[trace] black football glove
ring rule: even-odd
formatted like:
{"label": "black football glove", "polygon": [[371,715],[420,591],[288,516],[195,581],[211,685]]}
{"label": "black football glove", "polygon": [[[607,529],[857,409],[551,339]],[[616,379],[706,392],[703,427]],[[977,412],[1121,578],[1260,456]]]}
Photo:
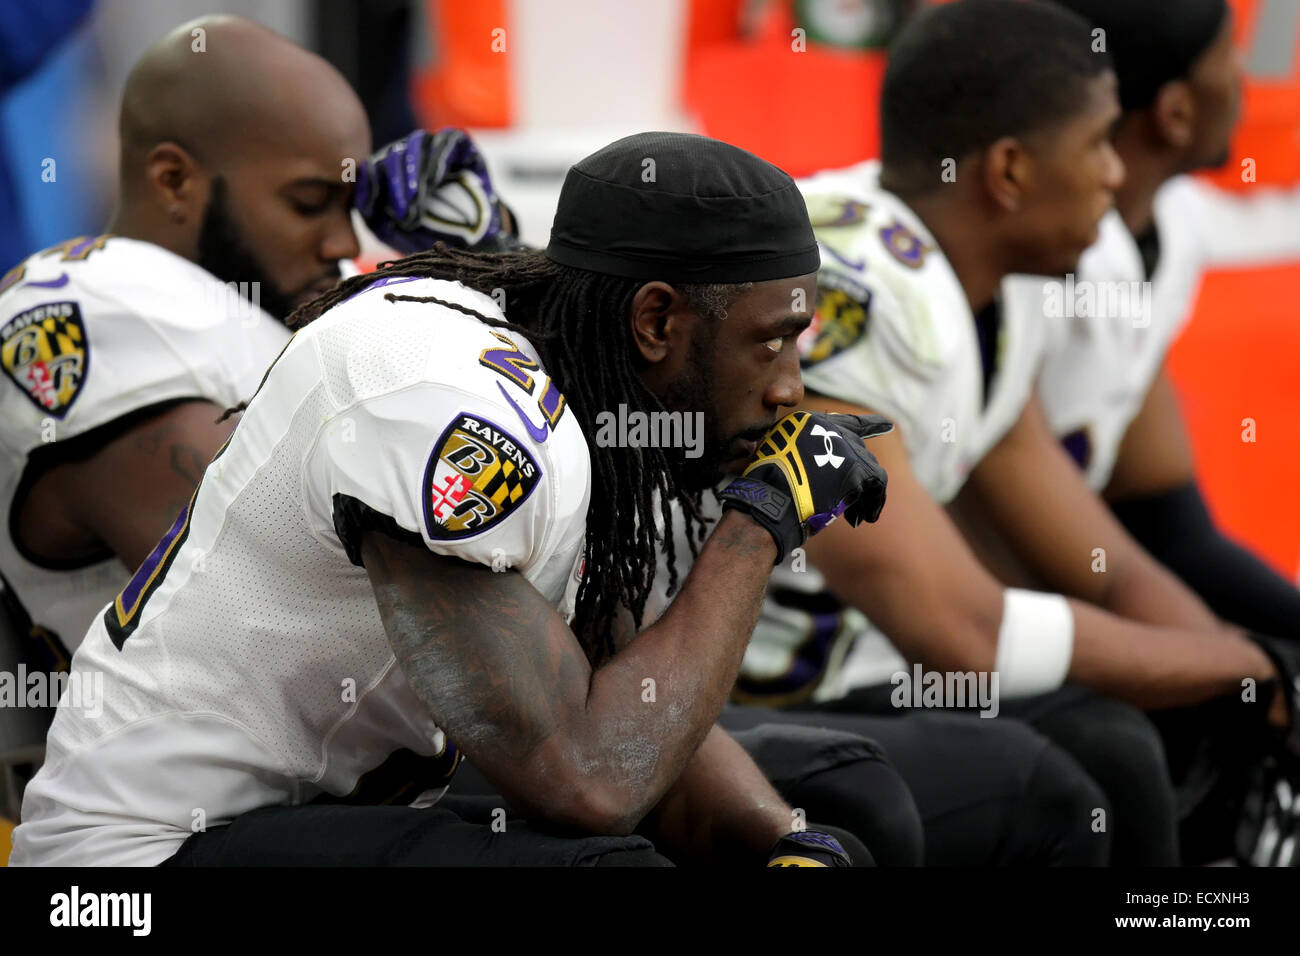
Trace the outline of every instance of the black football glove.
{"label": "black football glove", "polygon": [[1251,750],[1245,773],[1247,785],[1235,836],[1236,858],[1241,865],[1260,866],[1300,867],[1300,646],[1288,641],[1253,633],[1250,637],[1272,660],[1278,672],[1278,678],[1263,683],[1258,700],[1261,714],[1267,715],[1277,695],[1282,695],[1290,719],[1288,727],[1281,729],[1265,724],[1269,739]]}
{"label": "black football glove", "polygon": [[1244,866],[1271,867],[1300,867],[1300,765],[1284,756],[1269,755],[1248,769],[1247,788],[1235,836],[1235,850],[1238,863]]}
{"label": "black football glove", "polygon": [[1265,682],[1263,686],[1272,692],[1259,696],[1265,714],[1269,710],[1276,695],[1282,694],[1290,717],[1289,726],[1284,730],[1274,729],[1279,738],[1280,747],[1291,759],[1300,760],[1300,646],[1293,642],[1258,634],[1253,632],[1250,637],[1272,660],[1278,672],[1278,678],[1274,681]]}
{"label": "black football glove", "polygon": [[767,867],[853,867],[853,862],[838,840],[830,834],[815,830],[802,830],[789,833],[779,839],[770,852]]}
{"label": "black football glove", "polygon": [[771,429],[758,446],[756,458],[738,478],[717,494],[725,507],[743,510],[772,534],[778,549],[776,564],[780,564],[789,553],[841,515],[852,525],[877,520],[885,500],[887,475],[863,443],[863,439],[892,431],[893,424],[883,417],[801,412],[788,414]]}

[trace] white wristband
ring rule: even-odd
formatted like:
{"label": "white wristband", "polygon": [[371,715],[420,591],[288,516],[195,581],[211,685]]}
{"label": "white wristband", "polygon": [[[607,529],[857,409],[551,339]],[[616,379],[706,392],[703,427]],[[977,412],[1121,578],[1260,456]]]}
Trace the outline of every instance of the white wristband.
{"label": "white wristband", "polygon": [[999,675],[999,692],[1009,698],[1028,696],[1054,690],[1064,682],[1072,659],[1074,624],[1072,612],[1066,599],[1059,595],[1009,588],[1004,591],[1004,605],[997,648],[995,668]]}

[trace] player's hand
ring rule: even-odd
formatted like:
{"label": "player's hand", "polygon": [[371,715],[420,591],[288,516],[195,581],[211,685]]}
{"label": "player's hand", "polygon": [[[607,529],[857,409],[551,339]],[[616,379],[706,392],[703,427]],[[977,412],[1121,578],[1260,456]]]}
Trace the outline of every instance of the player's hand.
{"label": "player's hand", "polygon": [[853,862],[838,840],[830,834],[814,830],[792,831],[779,839],[770,852],[767,867],[792,867],[797,866],[820,867],[853,867]]}
{"label": "player's hand", "polygon": [[509,211],[498,198],[478,148],[463,130],[448,128],[433,134],[419,128],[405,138],[385,145],[360,165],[353,203],[377,238],[405,255],[430,249],[438,240],[456,248],[484,251],[500,251],[520,247]]}
{"label": "player's hand", "polygon": [[1237,859],[1242,865],[1300,867],[1300,647],[1293,642],[1252,633],[1247,636],[1269,656],[1277,675],[1263,686],[1271,688],[1267,721],[1275,736],[1274,740],[1260,748],[1263,752],[1252,760],[1246,775],[1247,784],[1235,838]]}
{"label": "player's hand", "polygon": [[1289,728],[1291,723],[1290,703],[1287,699],[1287,694],[1277,693],[1275,687],[1270,704],[1267,717],[1269,725],[1282,731]]}
{"label": "player's hand", "polygon": [[781,418],[760,443],[755,458],[742,475],[719,493],[725,507],[743,510],[772,534],[778,549],[777,563],[842,514],[854,527],[862,521],[875,522],[885,501],[887,475],[861,440],[892,431],[892,423],[880,416],[813,413],[798,411]]}
{"label": "player's hand", "polygon": [[1248,636],[1267,654],[1277,670],[1277,677],[1272,684],[1273,690],[1268,713],[1269,724],[1281,732],[1285,749],[1293,758],[1300,759],[1300,647],[1292,642],[1253,633]]}

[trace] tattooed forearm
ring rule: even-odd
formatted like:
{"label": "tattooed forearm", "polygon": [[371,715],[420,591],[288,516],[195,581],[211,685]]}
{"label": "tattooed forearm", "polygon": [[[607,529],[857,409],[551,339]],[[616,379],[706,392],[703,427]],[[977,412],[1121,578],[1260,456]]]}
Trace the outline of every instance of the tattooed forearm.
{"label": "tattooed forearm", "polygon": [[229,427],[213,425],[214,406],[205,401],[181,401],[136,426],[79,466],[83,475],[91,477],[100,493],[85,502],[78,514],[78,523],[114,552],[128,568],[137,567],[188,503],[202,477],[207,464],[229,435]]}
{"label": "tattooed forearm", "polygon": [[473,754],[483,742],[494,741],[511,760],[525,756],[556,731],[563,718],[566,700],[577,691],[583,700],[590,671],[563,624],[535,590],[518,575],[502,575],[454,558],[438,558],[372,533],[362,547],[366,567],[375,584],[379,608],[397,658],[413,688],[435,718],[467,753]]}
{"label": "tattooed forearm", "polygon": [[161,421],[142,428],[133,433],[135,450],[141,454],[149,456],[157,455],[180,431],[176,424],[169,419],[165,418]]}
{"label": "tattooed forearm", "polygon": [[552,820],[627,833],[674,783],[720,712],[737,673],[775,551],[770,535],[751,520],[724,518],[669,612],[593,672],[577,640],[553,607],[518,571],[501,573],[372,531],[362,542],[362,557],[392,649],[406,677],[434,720],[510,800]]}
{"label": "tattooed forearm", "polygon": [[172,472],[181,478],[181,493],[172,497],[169,501],[165,513],[170,516],[177,514],[189,504],[194,490],[202,479],[207,463],[202,451],[191,446],[183,445],[173,445],[170,449],[169,457]]}
{"label": "tattooed forearm", "polygon": [[173,471],[191,484],[196,486],[201,479],[208,463],[208,458],[202,450],[191,445],[175,444],[170,447],[170,463]]}
{"label": "tattooed forearm", "polygon": [[771,560],[775,559],[774,545],[769,534],[751,519],[736,513],[734,521],[731,515],[719,523],[711,537],[711,541],[717,546],[724,547],[736,557],[756,557],[771,552]]}

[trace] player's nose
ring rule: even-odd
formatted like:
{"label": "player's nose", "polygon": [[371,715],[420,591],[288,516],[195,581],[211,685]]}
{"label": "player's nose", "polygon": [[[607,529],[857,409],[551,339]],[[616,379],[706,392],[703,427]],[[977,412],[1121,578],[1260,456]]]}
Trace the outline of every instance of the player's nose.
{"label": "player's nose", "polygon": [[1107,149],[1106,165],[1103,183],[1108,190],[1113,193],[1117,192],[1123,184],[1126,177],[1126,168],[1122,158],[1114,147],[1108,144]]}
{"label": "player's nose", "polygon": [[771,383],[764,396],[765,405],[775,409],[794,407],[801,403],[804,396],[804,392],[797,349],[787,345],[778,361],[779,366],[776,377]]}
{"label": "player's nose", "polygon": [[336,262],[341,259],[354,259],[360,255],[360,244],[352,222],[350,208],[337,211],[330,216],[321,240],[319,254],[321,259],[331,262]]}

